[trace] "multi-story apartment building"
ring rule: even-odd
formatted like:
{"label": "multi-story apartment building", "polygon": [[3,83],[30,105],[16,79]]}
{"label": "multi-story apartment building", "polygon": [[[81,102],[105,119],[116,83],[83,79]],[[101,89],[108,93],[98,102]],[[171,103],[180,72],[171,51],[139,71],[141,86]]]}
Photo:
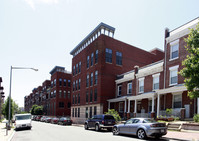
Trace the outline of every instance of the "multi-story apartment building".
{"label": "multi-story apartment building", "polygon": [[4,96],[5,98],[4,93],[4,91],[3,93],[4,87],[2,85],[2,81],[3,83],[2,78],[1,76],[0,79],[0,121],[2,117],[2,105],[4,102]]}
{"label": "multi-story apartment building", "polygon": [[67,72],[64,67],[55,66],[50,72],[51,76],[51,82],[50,99],[51,97],[48,107],[50,109],[49,112],[50,115],[59,116],[70,116],[71,98],[71,73]]}
{"label": "multi-story apartment building", "polygon": [[156,49],[150,52],[148,52],[138,48],[117,40],[113,38],[114,34],[115,28],[112,27],[103,23],[101,23],[70,52],[71,55],[73,55],[72,64],[72,90],[71,103],[72,101],[71,114],[72,120],[77,123],[81,123],[87,118],[92,117],[92,115],[104,113],[108,109],[108,105],[107,100],[113,98],[115,95],[115,80],[117,75],[128,71],[133,69],[135,65],[143,66],[157,61],[163,59],[164,55],[163,51]]}
{"label": "multi-story apartment building", "polygon": [[44,114],[44,115],[55,116],[70,116],[71,96],[71,73],[66,71],[64,67],[55,66],[50,72],[51,76],[51,80],[46,80],[41,84],[43,85],[33,89],[31,94],[30,95],[25,97],[24,102],[25,100],[25,111],[30,111],[30,110],[34,104],[36,104],[42,106],[43,106]]}
{"label": "multi-story apartment building", "polygon": [[127,117],[154,117],[155,115],[160,116],[166,116],[166,108],[172,109],[172,115],[180,117],[183,119],[193,117],[194,113],[199,113],[199,99],[190,99],[187,94],[187,90],[184,85],[184,78],[177,73],[183,68],[182,63],[188,53],[185,48],[186,42],[185,44],[184,38],[188,37],[189,29],[187,28],[194,28],[199,22],[199,17],[171,31],[167,29],[165,31],[165,59],[140,68],[135,65],[135,69],[117,76],[116,82],[116,91],[115,98],[108,100],[109,108],[113,108],[123,115],[127,114]]}

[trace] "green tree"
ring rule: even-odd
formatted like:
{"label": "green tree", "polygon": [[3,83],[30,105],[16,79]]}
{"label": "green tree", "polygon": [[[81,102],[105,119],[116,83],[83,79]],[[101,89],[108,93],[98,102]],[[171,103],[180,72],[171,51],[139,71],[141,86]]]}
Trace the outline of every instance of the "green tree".
{"label": "green tree", "polygon": [[[8,121],[9,115],[9,98],[8,96],[5,102],[2,107],[2,113]],[[13,101],[11,97],[11,112],[10,119],[14,118],[13,117],[14,111]]]}
{"label": "green tree", "polygon": [[36,107],[38,107],[38,105],[33,105],[30,112],[32,115],[36,115],[35,110]]}
{"label": "green tree", "polygon": [[43,113],[43,106],[38,106],[34,108],[34,111],[35,115],[42,115]]}
{"label": "green tree", "polygon": [[116,122],[121,121],[121,118],[116,110],[115,112],[115,109],[108,109],[108,112],[104,112],[106,113],[104,114],[111,115],[115,118]]}
{"label": "green tree", "polygon": [[182,65],[185,67],[178,73],[185,78],[184,83],[185,81],[185,85],[188,91],[188,94],[190,98],[195,98],[199,97],[199,61],[199,24],[198,24],[195,29],[190,29],[190,32],[187,38],[185,38],[185,42],[188,44],[185,47],[189,54],[186,58],[182,63]]}

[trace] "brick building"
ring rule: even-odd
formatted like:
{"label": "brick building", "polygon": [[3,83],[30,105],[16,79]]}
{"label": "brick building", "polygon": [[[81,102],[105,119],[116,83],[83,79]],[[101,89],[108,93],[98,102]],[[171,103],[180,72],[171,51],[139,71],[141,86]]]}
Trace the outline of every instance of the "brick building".
{"label": "brick building", "polygon": [[30,111],[30,110],[34,104],[41,105],[39,106],[43,106],[44,114],[44,115],[55,116],[70,116],[71,96],[71,73],[66,71],[64,67],[56,66],[50,71],[51,76],[51,80],[45,80],[42,84],[42,86],[38,86],[38,87],[33,89],[31,94],[29,96],[25,96],[24,100],[25,102],[25,111]]}
{"label": "brick building", "polygon": [[2,81],[3,83],[2,78],[1,76],[0,78],[0,121],[2,118],[2,104],[4,103],[4,99],[5,95],[4,97],[4,91],[3,93],[4,87],[2,85]]}
{"label": "brick building", "polygon": [[128,117],[154,117],[155,115],[160,116],[166,116],[166,108],[172,109],[172,115],[179,117],[181,117],[181,119],[193,117],[194,113],[199,113],[199,99],[195,99],[191,100],[188,96],[186,87],[184,85],[184,78],[177,73],[183,68],[182,63],[188,53],[184,47],[186,44],[184,40],[188,35],[189,31],[188,28],[194,28],[199,22],[199,17],[169,32],[168,28],[165,31],[165,56],[164,60],[159,61],[140,68],[135,65],[135,69],[117,76],[117,78],[115,82],[117,87],[116,88],[115,98],[108,100],[109,108],[114,108],[119,112],[121,116]]}
{"label": "brick building", "polygon": [[164,54],[161,50],[155,49],[150,52],[145,51],[136,47],[132,46],[117,40],[113,38],[114,34],[115,28],[112,27],[103,23],[101,23],[86,37],[72,50],[70,54],[73,55],[72,64],[72,93],[71,100],[72,104],[71,109],[71,116],[73,121],[77,123],[81,123],[87,118],[92,117],[92,115],[104,113],[108,109],[108,105],[107,100],[115,97],[115,80],[117,75],[128,71],[133,69],[135,65],[143,66],[163,59]]}

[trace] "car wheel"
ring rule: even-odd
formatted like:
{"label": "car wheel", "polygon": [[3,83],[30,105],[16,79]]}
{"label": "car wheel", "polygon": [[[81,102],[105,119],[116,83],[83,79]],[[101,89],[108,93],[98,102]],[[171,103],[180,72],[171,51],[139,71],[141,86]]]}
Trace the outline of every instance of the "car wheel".
{"label": "car wheel", "polygon": [[119,135],[119,132],[117,127],[114,127],[112,131],[113,133],[113,135]]}
{"label": "car wheel", "polygon": [[137,132],[137,136],[139,139],[143,139],[146,138],[146,134],[144,130],[143,129],[139,129]]}
{"label": "car wheel", "polygon": [[90,129],[88,127],[88,125],[87,122],[84,126],[85,130],[86,130]]}
{"label": "car wheel", "polygon": [[95,126],[95,130],[98,131],[100,131],[99,125],[97,123]]}

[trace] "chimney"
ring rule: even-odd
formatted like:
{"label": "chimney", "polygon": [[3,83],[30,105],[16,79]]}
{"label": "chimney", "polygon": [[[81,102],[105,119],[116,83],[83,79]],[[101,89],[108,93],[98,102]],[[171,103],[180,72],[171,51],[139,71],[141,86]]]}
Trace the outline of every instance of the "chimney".
{"label": "chimney", "polygon": [[135,72],[135,74],[137,74],[139,69],[139,66],[135,65],[137,66],[134,66]]}

